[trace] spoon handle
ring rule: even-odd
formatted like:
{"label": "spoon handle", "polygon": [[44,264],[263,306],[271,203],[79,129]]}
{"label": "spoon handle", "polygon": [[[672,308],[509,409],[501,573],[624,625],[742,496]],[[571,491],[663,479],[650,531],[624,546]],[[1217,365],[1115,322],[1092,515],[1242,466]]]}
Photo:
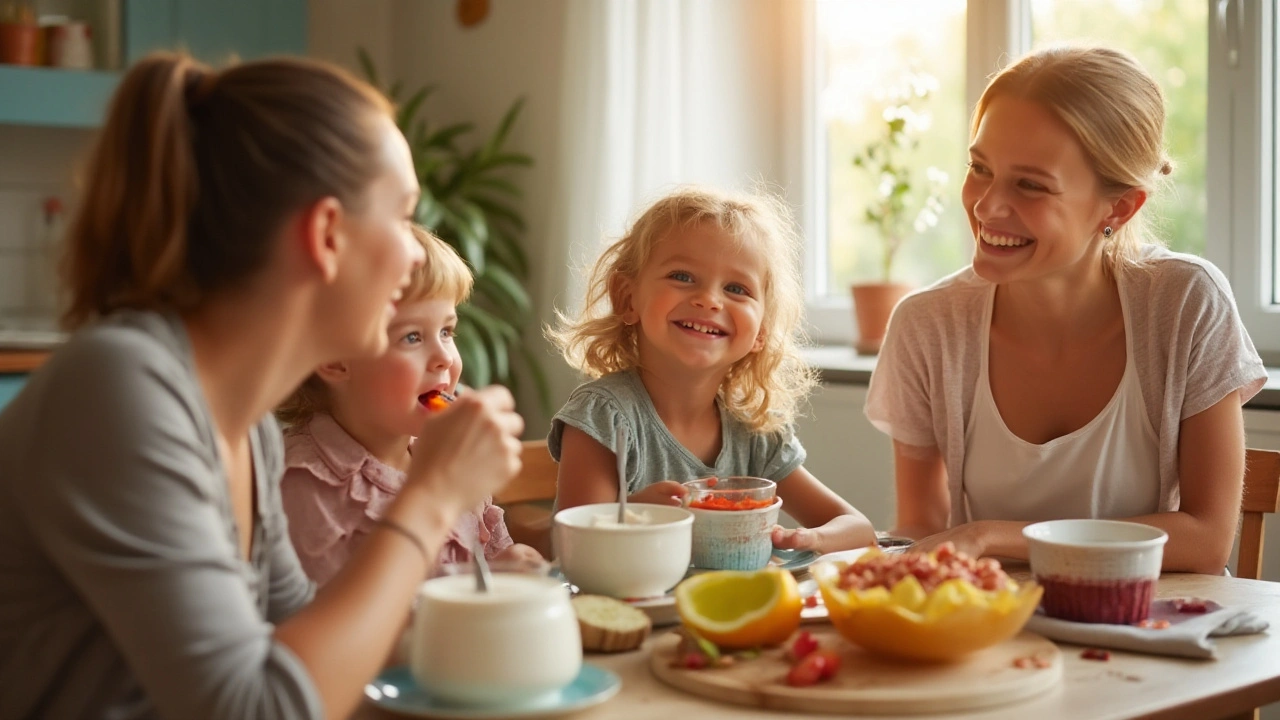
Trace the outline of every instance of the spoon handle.
{"label": "spoon handle", "polygon": [[482,544],[478,542],[478,538],[472,549],[472,553],[473,567],[475,575],[477,592],[488,592],[492,584],[492,576],[487,562],[484,556],[484,549]]}
{"label": "spoon handle", "polygon": [[619,488],[618,511],[618,524],[626,524],[626,510],[628,486],[625,471],[626,444],[627,436],[626,429],[620,425],[615,432],[615,450]]}

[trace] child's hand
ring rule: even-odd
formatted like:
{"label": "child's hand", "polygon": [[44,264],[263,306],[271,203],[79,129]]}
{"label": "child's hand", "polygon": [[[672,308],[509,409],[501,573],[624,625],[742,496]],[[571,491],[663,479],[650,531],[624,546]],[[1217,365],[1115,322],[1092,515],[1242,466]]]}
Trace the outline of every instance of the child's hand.
{"label": "child's hand", "polygon": [[672,480],[666,480],[650,485],[628,497],[628,502],[639,503],[647,503],[680,506],[683,500],[688,494],[690,490],[682,484]]}
{"label": "child's hand", "polygon": [[814,531],[808,528],[787,529],[778,524],[772,528],[772,540],[774,547],[782,549],[807,550],[817,550],[820,539]]}
{"label": "child's hand", "polygon": [[507,547],[495,555],[493,560],[502,562],[522,565],[527,564],[532,567],[545,565],[546,561],[536,549],[527,545],[517,543]]}

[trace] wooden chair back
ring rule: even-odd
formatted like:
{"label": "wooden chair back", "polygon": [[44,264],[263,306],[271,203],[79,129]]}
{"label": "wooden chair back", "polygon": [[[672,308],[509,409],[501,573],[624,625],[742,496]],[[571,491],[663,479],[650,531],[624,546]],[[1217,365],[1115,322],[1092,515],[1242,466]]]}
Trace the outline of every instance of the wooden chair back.
{"label": "wooden chair back", "polygon": [[1241,578],[1260,579],[1263,557],[1265,514],[1280,512],[1280,452],[1248,448],[1246,455],[1241,531],[1236,575]]}
{"label": "wooden chair back", "polygon": [[556,496],[558,465],[550,455],[545,440],[523,442],[522,460],[523,466],[521,472],[494,497],[494,502],[504,508],[507,527],[514,541],[534,547],[550,560],[551,506]]}
{"label": "wooden chair back", "polygon": [[494,502],[503,505],[541,501],[554,501],[556,494],[558,464],[550,455],[545,440],[523,441],[522,460],[523,466],[521,472],[495,496]]}

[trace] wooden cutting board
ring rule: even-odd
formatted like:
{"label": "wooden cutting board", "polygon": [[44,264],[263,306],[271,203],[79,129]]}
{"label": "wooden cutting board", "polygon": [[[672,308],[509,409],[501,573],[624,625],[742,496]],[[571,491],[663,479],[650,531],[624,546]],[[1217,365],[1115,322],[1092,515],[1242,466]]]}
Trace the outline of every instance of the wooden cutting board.
{"label": "wooden cutting board", "polygon": [[[673,632],[653,643],[650,666],[655,676],[670,685],[690,693],[723,702],[781,710],[828,713],[901,714],[931,714],[964,711],[1019,702],[1045,692],[1061,683],[1064,664],[1059,649],[1044,637],[1028,632],[954,663],[934,664],[889,660],[872,655],[845,641],[832,626],[807,627],[823,647],[835,649],[842,655],[842,667],[834,678],[810,687],[796,688],[784,684],[790,664],[783,656],[785,648],[766,650],[760,657],[725,668],[691,670],[671,667],[679,637]],[[1017,668],[1014,662],[1020,658],[1036,658],[1046,667]]]}

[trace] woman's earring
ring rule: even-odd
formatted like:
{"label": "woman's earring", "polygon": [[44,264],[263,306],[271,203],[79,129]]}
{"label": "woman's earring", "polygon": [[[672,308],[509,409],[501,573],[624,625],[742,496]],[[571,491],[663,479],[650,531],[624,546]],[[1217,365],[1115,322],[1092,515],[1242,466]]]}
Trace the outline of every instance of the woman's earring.
{"label": "woman's earring", "polygon": [[1108,238],[1113,235],[1113,230],[1111,226],[1106,226],[1103,230],[1104,237]]}

